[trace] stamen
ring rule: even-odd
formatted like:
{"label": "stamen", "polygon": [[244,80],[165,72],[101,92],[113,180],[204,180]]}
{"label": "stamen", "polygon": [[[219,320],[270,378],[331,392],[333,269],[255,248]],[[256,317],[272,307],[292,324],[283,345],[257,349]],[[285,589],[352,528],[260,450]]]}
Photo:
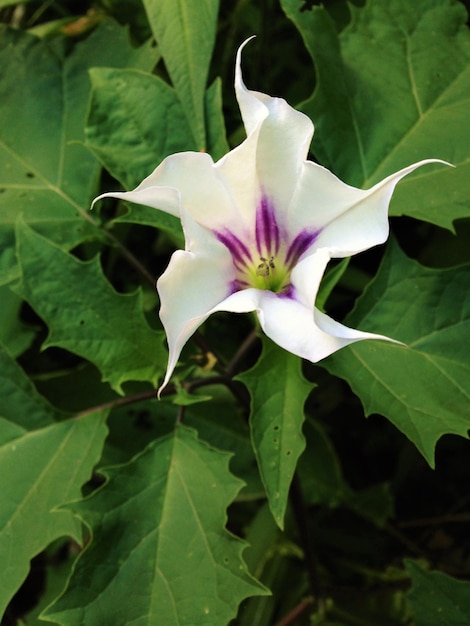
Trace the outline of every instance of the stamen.
{"label": "stamen", "polygon": [[275,269],[274,256],[272,256],[268,259],[264,257],[260,257],[261,263],[257,266],[256,273],[257,276],[261,276],[268,277],[271,273],[271,269]]}

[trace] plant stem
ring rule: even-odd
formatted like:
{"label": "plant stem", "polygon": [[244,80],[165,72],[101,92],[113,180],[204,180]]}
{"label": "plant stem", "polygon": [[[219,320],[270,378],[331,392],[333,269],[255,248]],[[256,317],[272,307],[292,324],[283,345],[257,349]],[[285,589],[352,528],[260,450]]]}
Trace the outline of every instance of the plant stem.
{"label": "plant stem", "polygon": [[156,280],[141,263],[119,239],[109,231],[103,229],[103,232],[109,240],[111,244],[115,246],[121,254],[130,264],[154,290],[156,286]]}
{"label": "plant stem", "polygon": [[324,605],[322,592],[318,575],[318,561],[313,547],[313,543],[308,523],[309,514],[304,500],[298,475],[294,474],[291,486],[290,495],[290,501],[300,537],[305,559],[311,593],[318,606],[319,612],[324,613]]}
{"label": "plant stem", "polygon": [[258,339],[258,331],[255,327],[251,332],[245,339],[240,346],[230,361],[225,368],[225,372],[227,376],[232,377],[237,373],[237,370],[240,363]]}
{"label": "plant stem", "polygon": [[296,618],[300,616],[308,607],[312,605],[313,601],[312,597],[307,597],[297,604],[293,609],[277,622],[274,626],[289,626],[289,624],[293,623]]}
{"label": "plant stem", "polygon": [[[86,409],[78,413],[74,418],[81,418],[91,413],[92,413],[104,410],[117,408],[149,399],[157,399],[156,390],[154,389],[147,391],[120,398],[117,398],[101,404]],[[170,385],[161,393],[174,393],[174,386]]]}

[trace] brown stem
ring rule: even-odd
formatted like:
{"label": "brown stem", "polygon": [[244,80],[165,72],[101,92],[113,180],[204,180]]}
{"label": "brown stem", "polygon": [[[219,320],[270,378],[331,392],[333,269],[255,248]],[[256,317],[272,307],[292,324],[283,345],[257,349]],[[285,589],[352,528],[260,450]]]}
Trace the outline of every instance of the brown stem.
{"label": "brown stem", "polygon": [[312,597],[307,597],[300,602],[275,624],[274,626],[287,626],[295,621],[306,609],[312,605],[313,601]]}
{"label": "brown stem", "polygon": [[397,540],[403,545],[412,553],[418,556],[423,556],[423,551],[420,546],[411,540],[391,524],[387,522],[384,526],[384,530],[387,532]]}
{"label": "brown stem", "polygon": [[232,377],[236,374],[241,361],[253,346],[258,338],[258,331],[255,327],[251,332],[245,339],[240,346],[230,361],[225,368],[225,372],[227,376]]}
{"label": "brown stem", "polygon": [[[121,398],[117,398],[107,402],[86,409],[78,413],[75,417],[77,418],[81,418],[92,413],[108,409],[113,409],[150,399],[157,399],[156,390],[153,389],[148,391],[142,392]],[[163,390],[162,395],[167,395],[174,392],[174,385],[168,385],[168,387]]]}
{"label": "brown stem", "polygon": [[130,264],[154,290],[156,285],[156,280],[133,254],[129,250],[124,244],[109,231],[103,230],[106,236],[109,240],[111,244],[115,246],[121,254]]}
{"label": "brown stem", "polygon": [[440,525],[450,523],[460,522],[464,523],[470,521],[470,512],[463,512],[461,513],[449,514],[428,518],[423,518],[412,520],[401,521],[398,525],[400,528],[413,527],[427,526]]}

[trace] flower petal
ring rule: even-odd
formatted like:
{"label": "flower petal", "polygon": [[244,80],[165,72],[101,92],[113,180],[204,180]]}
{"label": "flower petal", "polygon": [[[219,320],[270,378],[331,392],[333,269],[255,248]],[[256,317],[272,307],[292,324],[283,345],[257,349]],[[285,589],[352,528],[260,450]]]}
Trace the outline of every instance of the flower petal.
{"label": "flower petal", "polygon": [[166,333],[169,350],[169,360],[165,378],[160,388],[160,392],[166,386],[179,358],[182,348],[195,331],[211,313],[215,306],[226,299],[233,290],[234,270],[231,256],[226,247],[209,232],[195,222],[189,214],[183,212],[183,226],[188,250],[179,250],[174,253],[166,270],[156,283],[161,302],[160,317]]}
{"label": "flower petal", "polygon": [[247,136],[250,135],[264,120],[268,114],[268,109],[263,100],[269,100],[270,97],[261,93],[248,90],[243,82],[241,66],[241,59],[243,48],[256,36],[252,36],[243,42],[237,51],[235,71],[235,90]]}
{"label": "flower petal", "polygon": [[233,294],[210,312],[222,311],[243,312],[256,310],[262,329],[266,335],[281,347],[298,356],[315,363],[325,358],[340,349],[354,342],[366,339],[389,339],[383,336],[351,329],[336,322],[323,313],[315,311],[315,316],[310,308],[294,298],[279,295],[266,290],[250,289]]}
{"label": "flower petal", "polygon": [[[212,228],[229,223],[240,223],[240,217],[238,209],[225,185],[225,180],[220,177],[209,154],[196,152],[184,152],[168,156],[135,190],[128,192],[112,192],[101,195],[94,202],[105,197],[114,197],[155,208],[171,214],[180,217],[182,208],[202,225]],[[228,158],[233,154],[229,153]]]}
{"label": "flower petal", "polygon": [[241,52],[247,41],[240,48],[237,55],[235,89],[247,135],[258,131],[256,158],[256,168],[262,192],[276,204],[280,215],[287,208],[297,183],[304,162],[307,156],[314,129],[312,122],[307,116],[291,107],[284,99],[269,96],[259,92],[248,90],[243,82],[241,68]]}
{"label": "flower petal", "polygon": [[430,163],[446,163],[436,159],[429,159],[413,164],[389,176],[368,190],[357,189],[344,183],[328,170],[312,162],[305,163],[296,193],[289,208],[288,227],[289,231],[294,233],[310,224],[316,229],[321,231],[314,245],[315,249],[325,247],[329,249],[332,257],[340,258],[352,255],[384,242],[389,234],[388,211],[389,203],[396,184],[405,176],[421,166]]}
{"label": "flower petal", "polygon": [[92,207],[100,200],[104,198],[111,197],[138,204],[155,208],[172,215],[178,217],[180,216],[180,197],[178,192],[175,188],[161,187],[146,187],[142,185],[149,179],[145,179],[135,190],[128,192],[107,192],[100,195],[93,200]]}
{"label": "flower petal", "polygon": [[[384,336],[352,329],[337,322],[315,308],[314,304],[321,280],[330,257],[329,251],[325,249],[320,249],[301,260],[293,270],[291,276],[293,289],[292,298],[279,298],[280,303],[270,303],[268,311],[264,308],[265,323],[261,322],[263,329],[274,341],[288,350],[313,362],[317,362],[344,347],[359,340],[370,339],[394,340]],[[275,315],[283,316],[282,328],[276,328]]]}

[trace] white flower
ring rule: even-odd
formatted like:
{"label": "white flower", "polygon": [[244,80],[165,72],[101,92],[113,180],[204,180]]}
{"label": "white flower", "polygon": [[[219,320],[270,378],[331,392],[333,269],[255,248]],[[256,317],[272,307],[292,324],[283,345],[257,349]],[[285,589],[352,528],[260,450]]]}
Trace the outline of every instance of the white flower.
{"label": "white flower", "polygon": [[313,133],[313,125],[308,117],[289,106],[285,100],[248,90],[243,83],[240,65],[242,44],[237,54],[235,88],[247,135],[246,140],[216,163],[205,153],[184,152],[169,156],[134,191],[102,194],[98,199],[111,196],[156,208],[180,218],[187,247],[174,253],[166,270],[156,284],[161,302],[160,317],[166,332],[169,348],[169,363],[161,389],[167,385],[184,345],[199,326],[216,311],[245,312],[256,311],[263,331],[277,344],[300,357],[316,362],[347,345],[360,340],[389,338],[345,327],[315,308],[315,300],[323,274],[330,259],[353,255],[385,241],[389,235],[388,206],[395,186],[404,176],[433,159],[416,163],[388,177],[367,191],[348,186],[326,169],[306,159]]}

